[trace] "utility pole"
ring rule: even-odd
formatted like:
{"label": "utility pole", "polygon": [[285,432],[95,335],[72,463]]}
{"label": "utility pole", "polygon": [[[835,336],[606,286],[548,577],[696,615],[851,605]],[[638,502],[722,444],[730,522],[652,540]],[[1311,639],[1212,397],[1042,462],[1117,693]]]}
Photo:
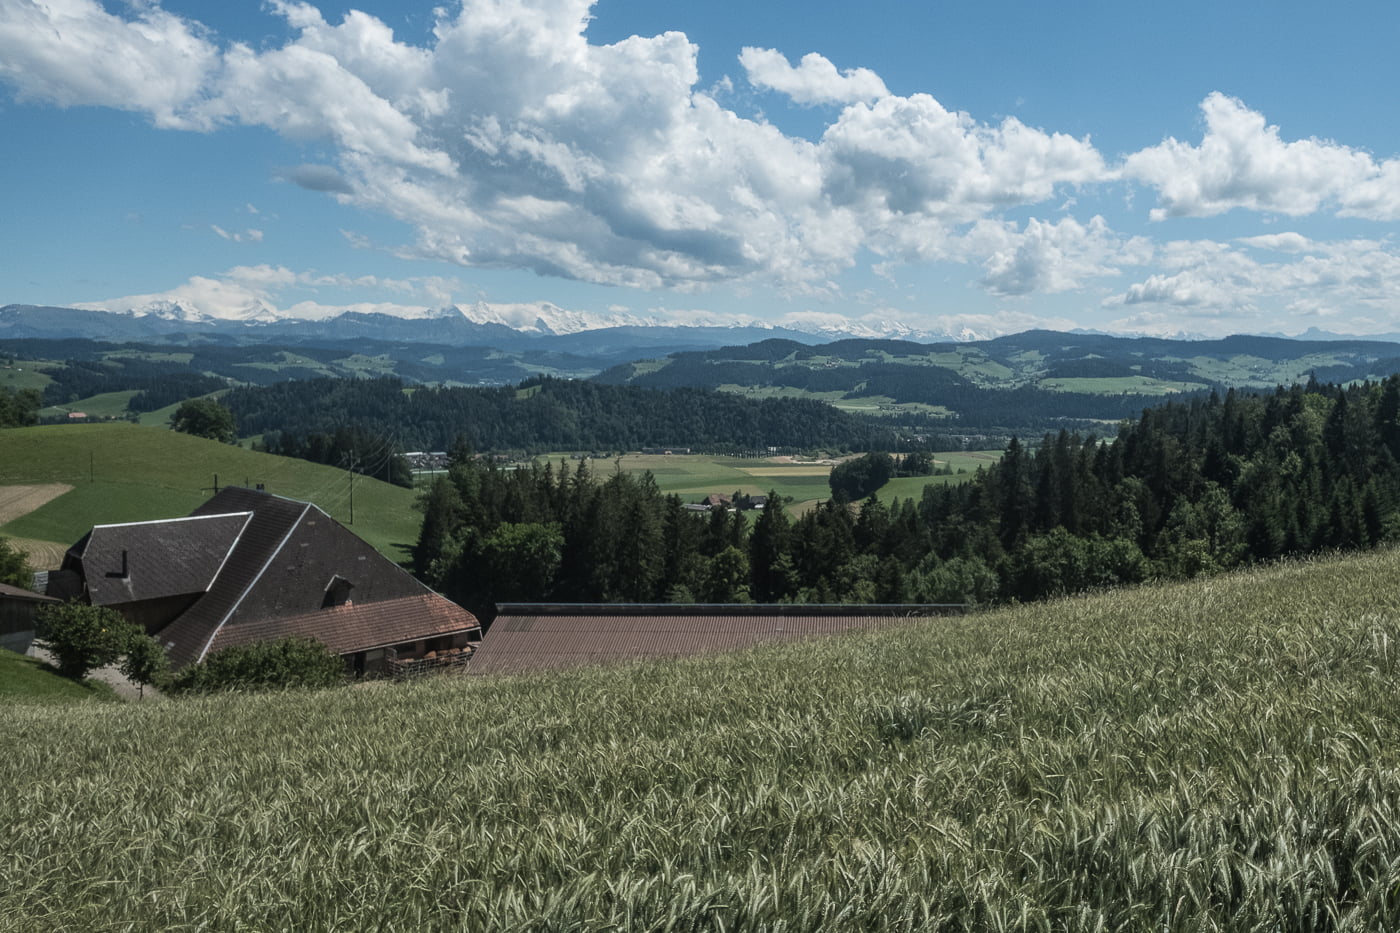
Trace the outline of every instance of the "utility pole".
{"label": "utility pole", "polygon": [[354,522],[354,486],[355,468],[357,465],[357,458],[352,455],[346,454],[345,459],[349,480],[349,522],[352,526]]}

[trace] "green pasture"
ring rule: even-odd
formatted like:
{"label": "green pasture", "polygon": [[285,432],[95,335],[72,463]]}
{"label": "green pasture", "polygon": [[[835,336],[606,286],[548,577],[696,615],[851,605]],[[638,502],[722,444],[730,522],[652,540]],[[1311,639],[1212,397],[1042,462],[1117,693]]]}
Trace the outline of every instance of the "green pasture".
{"label": "green pasture", "polygon": [[773,398],[797,398],[819,400],[834,405],[845,397],[846,393],[842,389],[824,392],[817,392],[789,386],[752,386],[728,383],[717,386],[718,391],[759,400]]}
{"label": "green pasture", "polygon": [[153,411],[141,413],[138,417],[140,425],[148,427],[168,427],[175,412],[183,402],[178,402]]}
{"label": "green pasture", "polygon": [[1237,355],[1225,360],[1208,357],[1194,357],[1187,360],[1200,377],[1233,386],[1270,388],[1274,386],[1306,383],[1314,369],[1335,365],[1344,361],[1334,355],[1318,353],[1293,360],[1278,362],[1253,356]]}
{"label": "green pasture", "polygon": [[886,396],[862,396],[855,398],[847,398],[847,393],[839,390],[823,392],[816,392],[788,386],[746,386],[735,384],[724,384],[717,387],[718,390],[752,399],[787,398],[811,399],[825,402],[840,410],[863,415],[895,416],[906,413],[926,414],[936,417],[949,417],[954,413],[946,407],[914,402],[897,402]]}
{"label": "green pasture", "polygon": [[337,361],[338,365],[344,367],[349,373],[359,377],[393,376],[396,371],[396,362],[386,355],[370,356],[356,353]]}
{"label": "green pasture", "polygon": [[170,362],[188,365],[194,358],[194,352],[179,350],[164,351],[148,350],[123,349],[109,350],[103,354],[104,358],[113,359],[135,359],[150,362]]}
{"label": "green pasture", "polygon": [[698,659],[509,678],[442,678],[356,689],[108,704],[13,706],[0,719],[0,783],[7,791],[0,817],[0,927],[16,930],[513,930],[1076,931],[1364,931],[1400,929],[1400,600],[1400,553],[1393,551],[1270,566],[1202,581],[1110,592]]}
{"label": "green pasture", "polygon": [[94,524],[169,518],[185,515],[212,494],[216,475],[219,486],[264,484],[268,492],[314,503],[396,562],[405,560],[422,524],[413,491],[360,476],[353,477],[354,523],[350,521],[351,478],[345,471],[297,459],[270,455],[169,431],[154,430],[123,422],[47,426],[0,430],[0,485],[69,483],[73,490],[0,528],[0,535],[71,545]]}
{"label": "green pasture", "polygon": [[950,417],[955,413],[947,407],[916,402],[898,402],[887,396],[863,396],[855,399],[842,399],[832,402],[833,407],[855,414],[885,417],[897,417],[903,414],[913,413],[928,415],[934,417]]}
{"label": "green pasture", "polygon": [[1004,454],[1003,450],[984,450],[982,451],[965,451],[941,452],[934,455],[936,464],[940,466],[947,463],[954,471],[965,470],[970,474],[980,467],[986,467],[1001,460]]}
{"label": "green pasture", "polygon": [[[731,494],[736,491],[751,495],[765,495],[774,490],[792,500],[791,510],[797,513],[830,496],[828,479],[833,462],[787,462],[772,458],[713,457],[701,455],[656,455],[628,454],[620,458],[588,461],[596,475],[605,476],[615,468],[634,473],[650,471],[662,492],[679,494],[686,501],[696,501],[711,493]],[[1000,459],[1002,451],[966,451],[935,454],[937,465],[949,464],[956,473],[951,476],[910,477],[893,480],[879,491],[879,497],[886,502],[893,498],[921,498],[923,486],[963,482],[980,466],[986,466]],[[966,470],[965,474],[957,475],[956,470]]]}
{"label": "green pasture", "polygon": [[137,394],[136,390],[126,390],[114,392],[103,393],[59,406],[52,406],[41,409],[39,413],[41,418],[62,417],[72,412],[81,412],[93,418],[119,418],[125,416],[130,399]]}
{"label": "green pasture", "polygon": [[1209,388],[1205,383],[1163,380],[1142,376],[1091,378],[1086,377],[1043,379],[1038,382],[1038,388],[1050,391],[1108,395],[1131,394],[1154,395],[1166,395]]}
{"label": "green pasture", "polygon": [[62,363],[28,360],[18,360],[0,366],[0,384],[9,390],[16,391],[27,389],[34,389],[41,392],[53,381],[46,371],[50,368],[61,367]]}
{"label": "green pasture", "polygon": [[1017,372],[1004,364],[989,358],[977,350],[961,351],[961,359],[958,365],[952,367],[962,376],[975,384],[982,385],[1001,385],[1017,381]]}
{"label": "green pasture", "polygon": [[695,501],[711,493],[731,494],[736,491],[751,495],[765,495],[774,490],[798,504],[811,500],[828,498],[829,494],[828,477],[831,466],[810,463],[780,464],[765,458],[714,457],[694,455],[653,455],[629,454],[610,461],[591,461],[590,465],[601,475],[616,468],[635,473],[651,472],[662,492],[679,494],[685,501]]}
{"label": "green pasture", "polygon": [[939,476],[899,477],[891,480],[878,490],[877,495],[882,502],[889,503],[897,499],[912,499],[917,501],[922,498],[924,489],[929,486],[956,485],[967,481],[967,475]]}

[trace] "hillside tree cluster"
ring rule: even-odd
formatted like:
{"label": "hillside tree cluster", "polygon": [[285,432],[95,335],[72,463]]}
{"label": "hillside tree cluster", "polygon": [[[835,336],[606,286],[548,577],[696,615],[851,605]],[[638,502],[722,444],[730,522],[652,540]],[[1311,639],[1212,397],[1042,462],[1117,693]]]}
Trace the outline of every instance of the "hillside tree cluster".
{"label": "hillside tree cluster", "polygon": [[0,387],[0,428],[30,426],[38,423],[38,412],[42,405],[42,397],[38,390],[32,389],[12,390],[6,387]]}

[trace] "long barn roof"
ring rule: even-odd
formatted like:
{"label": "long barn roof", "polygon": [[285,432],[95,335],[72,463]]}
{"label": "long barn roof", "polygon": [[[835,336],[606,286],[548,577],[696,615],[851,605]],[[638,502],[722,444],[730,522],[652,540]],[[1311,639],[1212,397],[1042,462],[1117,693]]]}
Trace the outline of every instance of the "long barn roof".
{"label": "long barn roof", "polygon": [[636,605],[543,606],[503,605],[472,658],[467,672],[474,674],[517,673],[660,658],[679,657],[742,649],[761,644],[883,628],[911,619],[964,610],[962,606],[938,605],[882,606]]}

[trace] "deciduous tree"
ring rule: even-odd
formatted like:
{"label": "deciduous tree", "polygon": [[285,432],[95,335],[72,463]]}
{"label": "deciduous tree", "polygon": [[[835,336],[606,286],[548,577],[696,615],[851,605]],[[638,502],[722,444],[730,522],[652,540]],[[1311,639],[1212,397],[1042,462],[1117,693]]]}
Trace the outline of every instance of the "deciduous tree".
{"label": "deciduous tree", "polygon": [[195,398],[182,403],[171,416],[170,425],[173,430],[226,443],[236,443],[237,431],[233,413],[213,398]]}

